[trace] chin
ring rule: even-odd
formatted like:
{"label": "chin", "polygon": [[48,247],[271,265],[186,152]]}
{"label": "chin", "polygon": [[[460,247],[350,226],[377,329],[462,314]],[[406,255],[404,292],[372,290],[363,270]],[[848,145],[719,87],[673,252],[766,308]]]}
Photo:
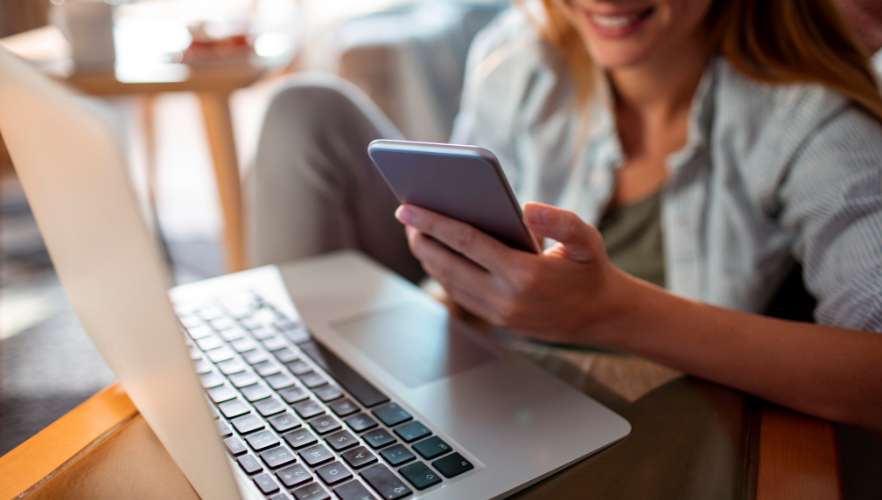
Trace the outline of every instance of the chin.
{"label": "chin", "polygon": [[593,62],[598,67],[609,70],[612,69],[622,69],[637,66],[646,60],[646,56],[645,51],[622,50],[618,51],[595,51],[588,48]]}
{"label": "chin", "polygon": [[602,42],[598,42],[590,40],[585,40],[584,43],[593,63],[597,66],[606,69],[610,69],[625,68],[638,65],[651,58],[652,49],[651,44],[644,43]]}

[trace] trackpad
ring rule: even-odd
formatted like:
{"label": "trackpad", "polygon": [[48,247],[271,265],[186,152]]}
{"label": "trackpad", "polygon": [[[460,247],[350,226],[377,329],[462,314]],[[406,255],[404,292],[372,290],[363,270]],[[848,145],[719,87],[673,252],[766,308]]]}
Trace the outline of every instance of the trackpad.
{"label": "trackpad", "polygon": [[495,358],[494,354],[470,338],[464,327],[447,315],[444,311],[429,307],[419,302],[410,302],[388,309],[374,312],[333,324],[334,329],[345,339],[398,380],[409,387],[414,387],[448,377],[460,372],[476,367]]}

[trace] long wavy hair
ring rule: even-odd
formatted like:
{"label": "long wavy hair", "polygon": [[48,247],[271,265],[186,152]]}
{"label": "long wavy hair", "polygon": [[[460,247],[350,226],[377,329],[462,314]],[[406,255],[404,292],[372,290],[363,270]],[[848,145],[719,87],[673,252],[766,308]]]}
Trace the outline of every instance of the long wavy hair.
{"label": "long wavy hair", "polygon": [[[704,24],[710,43],[717,47],[716,52],[726,58],[735,69],[750,78],[771,84],[808,83],[822,84],[848,98],[882,121],[882,100],[870,62],[870,55],[853,37],[830,0],[713,0]],[[544,37],[561,50],[578,85],[580,98],[587,99],[593,90],[595,75],[593,64],[582,39],[557,0],[541,0],[546,14],[538,21]]]}

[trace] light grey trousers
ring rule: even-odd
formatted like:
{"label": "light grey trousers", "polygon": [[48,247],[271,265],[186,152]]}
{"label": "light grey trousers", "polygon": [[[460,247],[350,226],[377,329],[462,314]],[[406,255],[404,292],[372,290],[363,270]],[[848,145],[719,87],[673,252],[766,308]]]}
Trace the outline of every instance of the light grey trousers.
{"label": "light grey trousers", "polygon": [[409,251],[403,229],[394,217],[397,201],[369,159],[366,149],[369,142],[378,138],[401,138],[400,132],[369,98],[352,85],[332,77],[302,76],[293,79],[272,98],[262,124],[255,162],[246,181],[246,201],[249,261],[253,265],[275,264],[342,249],[356,249],[412,281],[420,280],[424,274],[419,264]]}

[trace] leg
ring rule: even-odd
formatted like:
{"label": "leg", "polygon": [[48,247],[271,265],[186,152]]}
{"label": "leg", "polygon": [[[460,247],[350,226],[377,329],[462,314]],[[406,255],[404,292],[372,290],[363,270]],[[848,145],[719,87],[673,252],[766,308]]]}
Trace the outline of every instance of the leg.
{"label": "leg", "polygon": [[418,263],[410,254],[402,228],[393,215],[398,203],[368,158],[365,148],[372,139],[400,137],[400,133],[373,103],[351,85],[329,78],[299,78],[278,93],[271,102],[265,118],[258,146],[257,157],[248,181],[250,248],[251,263],[255,265],[287,261],[345,248],[357,249],[409,279],[418,280],[424,275]]}
{"label": "leg", "polygon": [[229,95],[225,93],[200,93],[199,98],[209,146],[212,157],[223,223],[223,233],[227,259],[227,267],[229,271],[238,271],[245,268],[243,224],[239,165],[236,153],[235,143],[229,106]]}

